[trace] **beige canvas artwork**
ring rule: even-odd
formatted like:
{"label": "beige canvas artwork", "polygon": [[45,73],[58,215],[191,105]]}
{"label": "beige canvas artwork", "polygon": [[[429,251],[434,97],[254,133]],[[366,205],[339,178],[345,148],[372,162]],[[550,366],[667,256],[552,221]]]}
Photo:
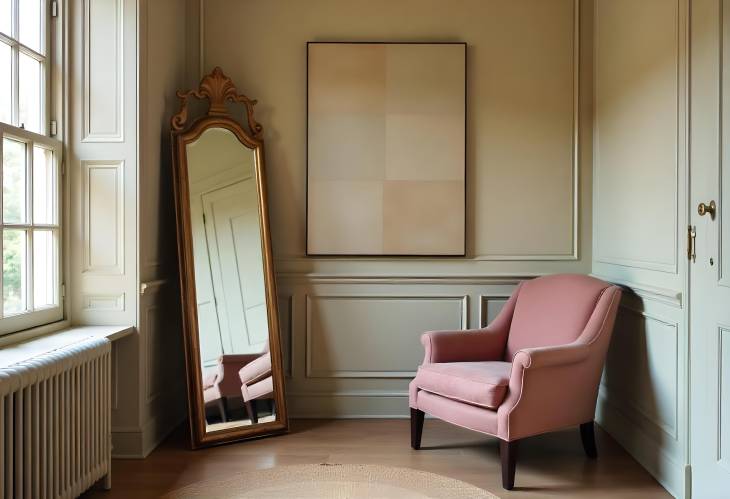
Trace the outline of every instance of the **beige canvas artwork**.
{"label": "beige canvas artwork", "polygon": [[463,255],[465,251],[465,103],[466,45],[462,43],[313,43],[308,43],[308,135],[307,252],[312,255]]}

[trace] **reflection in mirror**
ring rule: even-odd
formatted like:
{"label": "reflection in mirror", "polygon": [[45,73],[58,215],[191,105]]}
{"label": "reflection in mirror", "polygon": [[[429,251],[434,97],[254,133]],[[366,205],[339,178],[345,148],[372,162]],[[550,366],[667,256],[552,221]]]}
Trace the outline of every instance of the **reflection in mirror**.
{"label": "reflection in mirror", "polygon": [[196,288],[200,353],[207,431],[274,420],[273,389],[268,341],[268,325],[261,245],[260,224],[255,174],[255,151],[244,147],[231,131],[223,128],[207,128],[197,140],[187,144],[187,156],[194,265]]}

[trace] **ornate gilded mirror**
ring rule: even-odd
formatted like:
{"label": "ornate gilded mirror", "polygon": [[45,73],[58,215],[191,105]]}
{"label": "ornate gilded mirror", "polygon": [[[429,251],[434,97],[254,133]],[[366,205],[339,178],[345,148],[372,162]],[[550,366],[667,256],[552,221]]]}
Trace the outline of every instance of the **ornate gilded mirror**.
{"label": "ornate gilded mirror", "polygon": [[[285,404],[281,348],[267,206],[262,128],[254,119],[254,101],[238,93],[233,83],[218,67],[203,78],[198,89],[177,93],[181,103],[180,111],[171,119],[179,263],[192,447],[197,447],[287,431],[288,426]],[[196,119],[191,119],[195,102],[207,100],[208,110]]]}

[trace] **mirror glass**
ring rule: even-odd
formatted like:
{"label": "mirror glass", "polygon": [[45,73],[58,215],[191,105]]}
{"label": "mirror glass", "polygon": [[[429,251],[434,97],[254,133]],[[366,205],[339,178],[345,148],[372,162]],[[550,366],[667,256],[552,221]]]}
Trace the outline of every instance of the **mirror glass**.
{"label": "mirror glass", "polygon": [[269,321],[267,309],[259,197],[256,172],[256,150],[248,148],[229,129],[211,126],[186,146],[190,214],[200,357],[199,362],[207,432],[274,421],[276,412],[269,345]]}

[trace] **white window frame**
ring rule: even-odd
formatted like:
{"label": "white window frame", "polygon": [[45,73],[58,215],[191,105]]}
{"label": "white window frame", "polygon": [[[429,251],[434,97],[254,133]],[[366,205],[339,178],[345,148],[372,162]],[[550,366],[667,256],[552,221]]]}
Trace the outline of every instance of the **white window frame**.
{"label": "white window frame", "polygon": [[[65,253],[66,245],[64,229],[65,215],[64,205],[66,200],[64,195],[66,179],[63,174],[64,147],[63,142],[48,135],[59,133],[56,124],[63,125],[58,118],[63,108],[62,74],[57,65],[63,55],[63,40],[66,36],[54,14],[58,14],[59,6],[56,0],[43,0],[41,11],[42,20],[41,41],[45,56],[5,34],[0,33],[0,39],[11,46],[13,80],[11,85],[12,111],[10,124],[0,122],[0,161],[2,157],[4,137],[26,143],[26,205],[27,223],[20,224],[12,223],[5,224],[1,217],[2,191],[0,187],[0,249],[2,245],[2,231],[5,227],[29,230],[29,240],[32,240],[32,228],[52,229],[57,240],[55,288],[56,306],[33,310],[33,284],[26,285],[26,303],[28,312],[4,316],[0,300],[0,336],[63,321],[65,315],[64,290]],[[32,224],[32,190],[33,150],[34,144],[52,150],[56,177],[56,224]],[[19,122],[19,74],[18,69],[20,52],[40,62],[41,70],[40,128],[42,133],[37,133],[24,129]],[[18,33],[20,0],[12,0],[12,33]],[[26,244],[26,274],[32,283],[32,244]],[[0,293],[2,293],[2,274],[0,266]],[[0,166],[0,186],[2,186],[2,170]]]}

